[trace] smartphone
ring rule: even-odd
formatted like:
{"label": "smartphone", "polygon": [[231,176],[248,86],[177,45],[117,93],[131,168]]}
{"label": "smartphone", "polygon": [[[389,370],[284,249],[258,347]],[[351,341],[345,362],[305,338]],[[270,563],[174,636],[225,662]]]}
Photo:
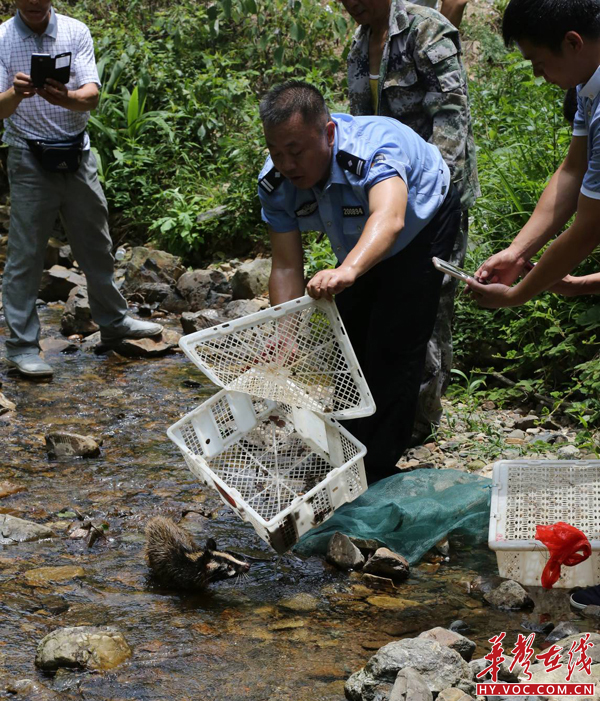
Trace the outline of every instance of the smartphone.
{"label": "smartphone", "polygon": [[477,279],[474,274],[471,274],[451,264],[436,257],[432,257],[433,266],[438,270],[455,278],[465,281],[469,279]]}
{"label": "smartphone", "polygon": [[51,78],[65,84],[69,82],[71,65],[71,52],[67,52],[53,57],[49,54],[33,53],[31,57],[31,64],[30,75],[33,85],[37,88],[43,88],[48,78]]}

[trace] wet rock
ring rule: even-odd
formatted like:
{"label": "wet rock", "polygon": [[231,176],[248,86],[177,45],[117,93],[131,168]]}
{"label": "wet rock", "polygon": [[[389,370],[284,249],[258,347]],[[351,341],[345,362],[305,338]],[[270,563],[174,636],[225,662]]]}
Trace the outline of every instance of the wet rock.
{"label": "wet rock", "polygon": [[26,487],[22,485],[18,485],[7,481],[2,481],[0,484],[0,499],[2,499],[20,492],[26,491]]}
{"label": "wet rock", "polygon": [[484,595],[484,599],[491,605],[496,608],[503,610],[519,610],[531,607],[533,606],[533,602],[524,588],[515,581],[510,580],[502,583],[499,587]]}
{"label": "wet rock", "polygon": [[328,562],[343,570],[359,569],[364,565],[365,559],[361,552],[350,540],[346,535],[336,532],[329,541],[326,558]]}
{"label": "wet rock", "polygon": [[234,300],[249,299],[264,295],[268,292],[268,286],[271,269],[271,259],[264,259],[259,258],[249,263],[242,264],[236,271],[231,280],[231,288]]}
{"label": "wet rock", "polygon": [[437,701],[473,701],[473,698],[460,689],[456,688],[449,688],[442,691],[437,697]]}
{"label": "wet rock", "polygon": [[224,312],[228,319],[234,319],[243,317],[266,309],[269,305],[268,300],[264,298],[258,299],[244,299],[234,300],[228,303],[224,308]]}
{"label": "wet rock", "polygon": [[557,457],[561,459],[572,459],[577,458],[580,454],[580,450],[574,445],[570,444],[561,447],[557,451]]}
{"label": "wet rock", "polygon": [[29,542],[53,537],[54,533],[50,529],[43,525],[28,521],[6,514],[0,514],[0,542],[3,544],[9,544],[15,542]]}
{"label": "wet rock", "polygon": [[15,404],[9,400],[0,392],[0,416],[16,410],[16,404]]}
{"label": "wet rock", "polygon": [[589,605],[584,608],[580,610],[580,614],[584,617],[594,619],[600,618],[600,606],[596,605]]}
{"label": "wet rock", "polygon": [[196,312],[186,312],[181,315],[181,323],[184,334],[189,334],[227,322],[227,319],[222,312],[215,309],[207,309]]}
{"label": "wet rock", "polygon": [[85,576],[85,572],[82,567],[74,566],[61,566],[57,567],[45,567],[29,570],[22,575],[23,580],[30,586],[44,586],[51,582],[61,582],[68,581]]}
{"label": "wet rock", "polygon": [[413,669],[408,667],[401,670],[398,674],[389,697],[389,701],[433,701],[433,696],[427,685],[419,674]]}
{"label": "wet rock", "polygon": [[66,336],[70,336],[74,334],[79,334],[86,336],[96,332],[99,328],[92,318],[87,291],[86,287],[79,286],[72,289],[69,294],[61,320],[61,332]]}
{"label": "wet rock", "polygon": [[464,660],[468,662],[470,661],[477,645],[472,641],[456,632],[441,627],[437,627],[430,630],[425,631],[418,636],[418,639],[422,639],[433,640],[459,653]]}
{"label": "wet rock", "polygon": [[57,338],[45,338],[40,341],[40,348],[45,353],[52,353],[56,354],[61,353],[71,353],[79,350],[79,345],[67,339]]}
{"label": "wet rock", "polygon": [[68,299],[71,290],[79,286],[86,286],[86,282],[85,277],[60,265],[56,265],[43,272],[40,290],[38,296],[45,302],[64,301]]}
{"label": "wet rock", "polygon": [[170,285],[166,283],[144,283],[137,288],[136,293],[143,299],[145,304],[157,307],[170,313],[180,314],[189,311],[189,303]]}
{"label": "wet rock", "polygon": [[133,247],[131,257],[127,263],[125,270],[124,289],[127,293],[134,292],[141,284],[148,283],[163,282],[170,285],[176,283],[186,270],[180,258],[165,252],[153,250],[145,247]]}
{"label": "wet rock", "polygon": [[400,641],[390,643],[379,650],[367,663],[364,668],[352,675],[348,680],[345,688],[347,699],[353,701],[374,698],[362,692],[372,693],[372,690],[383,684],[389,684],[394,682],[399,671],[408,667],[413,669],[420,675],[430,691],[435,695],[444,689],[454,686],[459,680],[471,678],[469,666],[458,653],[434,641],[419,639],[405,639]]}
{"label": "wet rock", "polygon": [[73,457],[94,458],[100,456],[100,446],[92,436],[82,436],[74,433],[66,432],[54,432],[45,436],[46,444],[46,449],[51,459],[57,459]]}
{"label": "wet rock", "polygon": [[120,355],[131,358],[151,358],[162,357],[173,352],[178,347],[178,343],[181,336],[176,332],[169,330],[164,330],[161,336],[157,336],[152,338],[136,339],[124,339],[115,344],[105,348],[114,350]]}
{"label": "wet rock", "polygon": [[545,640],[547,642],[552,643],[570,636],[579,634],[579,627],[569,620],[558,624],[548,635]]}
{"label": "wet rock", "polygon": [[194,312],[209,308],[221,309],[231,301],[231,288],[226,276],[222,272],[215,270],[195,270],[183,274],[177,283],[176,289],[189,306],[189,311]]}
{"label": "wet rock", "polygon": [[476,682],[472,680],[467,679],[463,679],[456,684],[456,688],[462,691],[469,697],[476,697],[477,691]]}
{"label": "wet rock", "polygon": [[113,669],[121,664],[131,656],[132,652],[123,635],[116,630],[106,627],[98,627],[78,626],[80,627],[65,628],[54,631],[45,637],[38,646],[35,661],[36,666],[45,671],[53,671],[61,667],[86,669],[105,670]]}
{"label": "wet rock", "polygon": [[[518,662],[511,671],[510,667],[514,659],[508,655],[505,655],[505,659],[500,666],[498,676],[498,680],[503,682],[514,683],[518,682],[523,671],[523,669]],[[491,680],[491,676],[488,671],[484,677],[478,678],[478,675],[490,666],[490,662],[484,658],[470,661],[469,666],[473,678],[480,682]]]}
{"label": "wet rock", "polygon": [[514,423],[514,429],[520,429],[524,431],[531,428],[534,428],[537,424],[539,420],[539,417],[533,414],[517,419]]}
{"label": "wet rock", "polygon": [[378,549],[368,560],[363,569],[365,573],[391,578],[395,582],[401,582],[406,580],[410,573],[410,567],[408,561],[403,557],[395,553],[387,548],[383,547]]}
{"label": "wet rock", "polygon": [[366,557],[370,557],[375,551],[384,546],[384,544],[375,539],[370,539],[358,538],[350,536],[350,540]]}
{"label": "wet rock", "polygon": [[290,611],[303,612],[308,612],[315,611],[318,607],[318,600],[309,594],[305,593],[300,593],[290,598],[279,601],[279,607]]}
{"label": "wet rock", "polygon": [[46,687],[42,684],[33,680],[27,679],[23,679],[7,684],[6,691],[10,694],[31,701],[61,701],[71,697],[65,697],[63,693],[58,693]]}

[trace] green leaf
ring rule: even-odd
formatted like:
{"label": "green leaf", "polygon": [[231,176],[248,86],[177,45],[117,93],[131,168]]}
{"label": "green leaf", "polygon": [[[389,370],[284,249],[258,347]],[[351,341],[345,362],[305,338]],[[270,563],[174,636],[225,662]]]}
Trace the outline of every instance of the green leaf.
{"label": "green leaf", "polygon": [[283,65],[283,61],[284,53],[285,50],[283,46],[279,46],[274,52],[274,61],[277,66],[280,67]]}

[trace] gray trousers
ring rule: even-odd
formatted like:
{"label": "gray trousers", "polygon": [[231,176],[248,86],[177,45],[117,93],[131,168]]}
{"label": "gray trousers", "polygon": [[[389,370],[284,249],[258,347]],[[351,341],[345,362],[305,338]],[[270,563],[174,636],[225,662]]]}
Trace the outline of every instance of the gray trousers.
{"label": "gray trousers", "polygon": [[80,169],[74,173],[53,173],[43,170],[29,150],[10,146],[8,155],[7,168],[10,186],[11,206],[7,257],[3,279],[2,295],[5,317],[11,335],[6,343],[8,357],[24,353],[37,353],[39,348],[40,325],[36,308],[36,302],[42,276],[45,251],[57,217],[60,216],[75,258],[87,278],[90,307],[94,321],[101,327],[114,328],[121,324],[127,311],[127,303],[116,287],[114,281],[114,260],[111,252],[112,242],[109,234],[107,202],[97,176],[97,163],[92,151],[85,151]]}
{"label": "gray trousers", "polygon": [[[434,330],[428,343],[425,367],[421,385],[413,433],[413,437],[421,437],[430,433],[432,425],[438,426],[443,413],[441,399],[447,388],[450,381],[453,358],[452,339],[452,324],[454,313],[454,301],[458,284],[458,280],[445,274],[443,282]],[[449,262],[459,267],[463,267],[466,254],[468,238],[468,210],[463,210],[460,230],[457,236]]]}

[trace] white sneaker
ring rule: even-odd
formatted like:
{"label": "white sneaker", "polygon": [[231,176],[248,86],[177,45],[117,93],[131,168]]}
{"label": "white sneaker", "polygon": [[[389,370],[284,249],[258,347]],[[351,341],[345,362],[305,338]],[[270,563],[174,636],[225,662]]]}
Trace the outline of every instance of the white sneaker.
{"label": "white sneaker", "polygon": [[50,365],[40,358],[38,354],[32,353],[28,353],[9,357],[6,358],[7,363],[17,369],[20,374],[26,377],[52,377],[53,373],[53,369]]}
{"label": "white sneaker", "polygon": [[102,343],[112,343],[124,339],[141,339],[160,335],[163,331],[163,326],[156,323],[143,321],[127,316],[123,321],[121,326],[114,328],[101,328],[101,339]]}

